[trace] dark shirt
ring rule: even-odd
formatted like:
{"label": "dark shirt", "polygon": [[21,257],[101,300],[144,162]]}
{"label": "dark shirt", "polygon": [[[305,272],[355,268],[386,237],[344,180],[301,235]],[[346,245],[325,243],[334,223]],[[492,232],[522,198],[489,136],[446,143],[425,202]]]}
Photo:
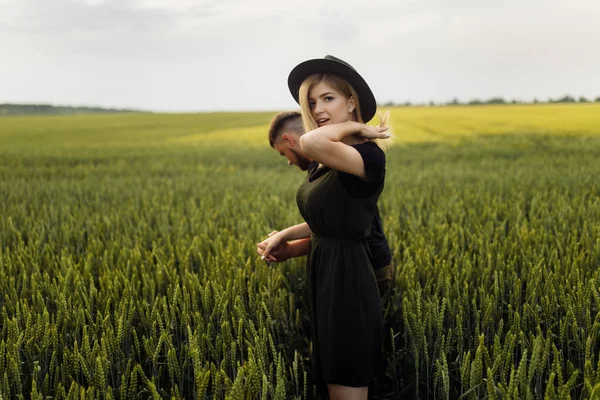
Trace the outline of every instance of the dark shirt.
{"label": "dark shirt", "polygon": [[377,209],[371,224],[371,234],[367,240],[369,248],[371,252],[371,262],[374,269],[380,269],[390,264],[392,260],[390,249],[387,239],[383,231],[383,227],[378,208]]}
{"label": "dark shirt", "polygon": [[[338,172],[343,186],[351,196],[358,198],[364,198],[376,192],[383,183],[385,176],[385,154],[374,142],[352,145],[362,156],[368,181],[365,181],[354,175],[342,172]],[[374,269],[379,269],[388,265],[391,263],[391,254],[388,242],[383,230],[383,224],[381,220],[378,207],[371,223],[371,233],[367,240],[370,252],[370,259]],[[312,162],[307,169],[309,174],[318,166],[318,162]],[[320,175],[318,170],[311,178],[313,180]],[[323,170],[329,170],[325,166]]]}

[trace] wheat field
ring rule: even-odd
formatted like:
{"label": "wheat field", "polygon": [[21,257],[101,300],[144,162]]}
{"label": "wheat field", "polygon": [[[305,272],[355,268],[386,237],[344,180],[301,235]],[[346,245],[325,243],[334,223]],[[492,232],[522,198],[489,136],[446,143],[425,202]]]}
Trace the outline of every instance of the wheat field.
{"label": "wheat field", "polygon": [[[0,118],[0,398],[96,398],[297,399],[314,397],[303,258],[268,266],[257,257],[255,244],[270,232],[302,221],[295,204],[295,192],[304,177],[268,146],[267,127],[273,112],[198,114],[129,114]],[[469,399],[591,399],[600,397],[600,103],[390,109],[396,144],[388,151],[386,185],[379,204],[397,272],[392,294],[385,306],[384,361],[373,388],[374,398]]]}

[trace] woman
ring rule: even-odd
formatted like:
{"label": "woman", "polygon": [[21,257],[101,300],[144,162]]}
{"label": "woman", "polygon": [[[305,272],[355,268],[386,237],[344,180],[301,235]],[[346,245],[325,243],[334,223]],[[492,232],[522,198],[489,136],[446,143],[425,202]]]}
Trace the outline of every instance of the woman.
{"label": "woman", "polygon": [[297,204],[306,222],[286,229],[269,237],[262,258],[268,258],[270,252],[290,240],[311,237],[307,263],[307,277],[313,340],[313,363],[318,382],[327,384],[330,399],[367,399],[369,385],[379,361],[383,322],[381,302],[374,274],[370,264],[367,242],[378,199],[383,189],[385,173],[385,156],[382,150],[373,140],[389,138],[386,126],[371,127],[364,124],[375,115],[376,104],[373,94],[364,80],[348,63],[331,56],[300,63],[289,75],[288,84],[293,97],[300,104],[306,133],[300,139],[301,150],[311,159],[321,163],[312,169],[297,193]]}

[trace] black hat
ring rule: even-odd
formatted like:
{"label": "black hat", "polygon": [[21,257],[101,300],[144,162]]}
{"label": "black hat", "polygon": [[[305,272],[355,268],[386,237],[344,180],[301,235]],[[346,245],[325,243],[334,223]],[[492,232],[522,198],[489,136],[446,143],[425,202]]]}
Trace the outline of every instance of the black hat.
{"label": "black hat", "polygon": [[298,104],[299,102],[299,89],[303,81],[311,75],[318,73],[330,73],[341,77],[348,81],[357,93],[361,111],[361,116],[364,122],[370,121],[375,114],[377,106],[376,101],[372,92],[366,82],[351,65],[340,59],[327,54],[324,58],[308,60],[297,65],[290,73],[288,79],[288,86],[291,93]]}

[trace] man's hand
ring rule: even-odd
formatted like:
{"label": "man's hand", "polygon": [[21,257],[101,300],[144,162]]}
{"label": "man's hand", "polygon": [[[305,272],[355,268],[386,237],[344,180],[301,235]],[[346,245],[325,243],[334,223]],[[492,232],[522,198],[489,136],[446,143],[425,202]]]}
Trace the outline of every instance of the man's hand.
{"label": "man's hand", "polygon": [[257,253],[263,257],[260,257],[264,259],[268,262],[281,262],[291,258],[291,247],[288,241],[283,241],[275,236],[279,231],[273,231],[268,234],[268,238],[261,242],[257,244]]}

